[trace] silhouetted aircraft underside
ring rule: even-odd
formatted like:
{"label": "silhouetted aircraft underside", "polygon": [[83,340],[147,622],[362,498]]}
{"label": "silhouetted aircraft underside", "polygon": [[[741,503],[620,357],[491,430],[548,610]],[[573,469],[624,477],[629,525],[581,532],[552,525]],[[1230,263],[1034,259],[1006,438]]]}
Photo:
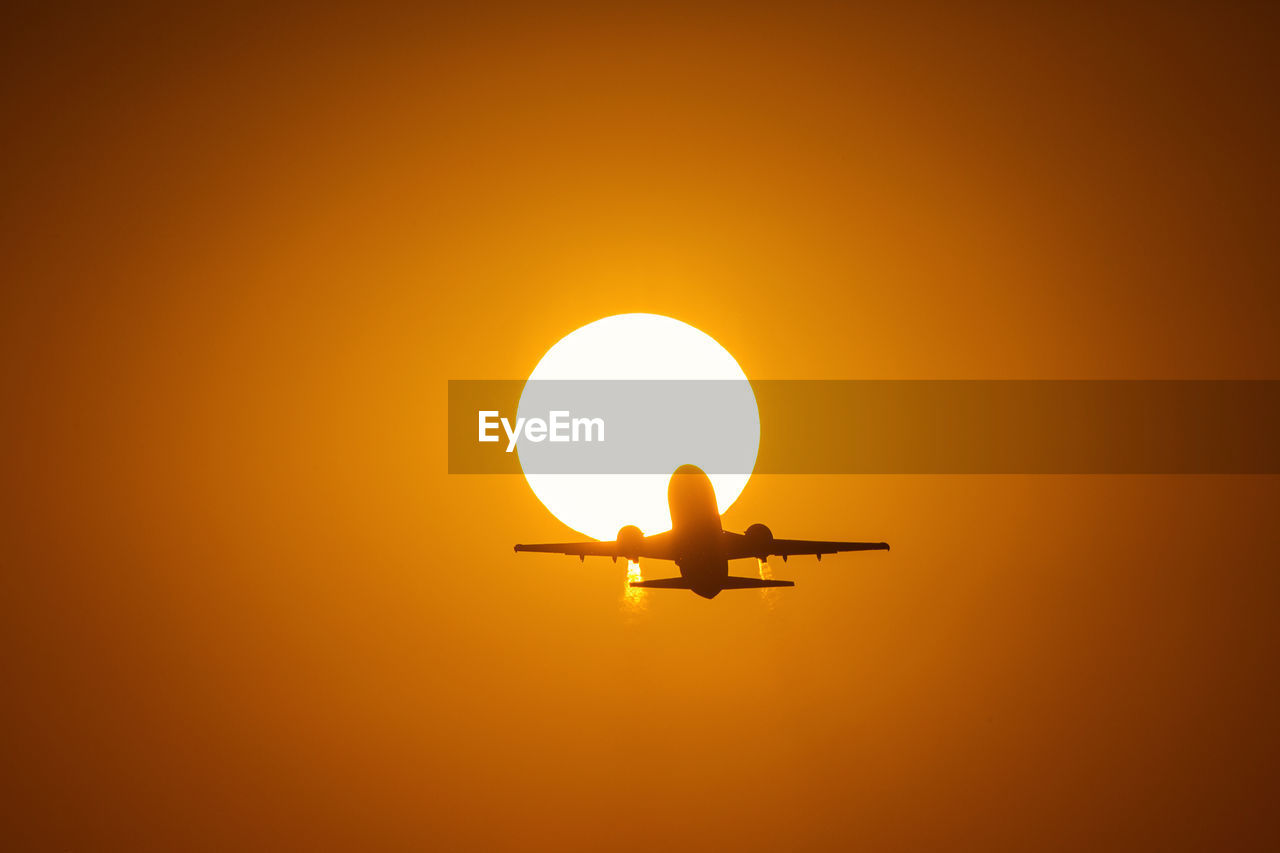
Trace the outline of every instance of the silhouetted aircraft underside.
{"label": "silhouetted aircraft underside", "polygon": [[723,530],[712,484],[706,474],[696,466],[684,465],[676,470],[669,481],[668,498],[673,526],[671,531],[646,536],[635,526],[622,527],[614,541],[514,545],[514,551],[554,553],[579,556],[582,560],[589,556],[625,558],[636,563],[640,558],[674,561],[681,572],[680,577],[630,582],[632,587],[659,589],[687,589],[711,599],[724,589],[737,589],[794,586],[790,581],[728,575],[728,560],[753,557],[762,561],[779,555],[785,562],[789,556],[814,555],[821,561],[822,555],[853,551],[890,550],[887,543],[778,539],[764,524],[753,524],[740,534]]}

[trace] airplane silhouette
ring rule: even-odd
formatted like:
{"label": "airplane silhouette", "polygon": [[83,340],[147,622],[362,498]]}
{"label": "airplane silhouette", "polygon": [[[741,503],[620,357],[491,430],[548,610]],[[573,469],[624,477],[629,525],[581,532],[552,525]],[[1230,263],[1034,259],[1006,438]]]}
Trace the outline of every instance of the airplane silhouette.
{"label": "airplane silhouette", "polygon": [[728,589],[795,586],[791,581],[732,576],[728,571],[728,560],[753,557],[762,560],[775,556],[815,555],[820,562],[823,554],[872,550],[890,550],[887,543],[848,542],[777,539],[766,525],[756,523],[740,534],[723,530],[712,483],[701,469],[692,465],[682,465],[673,473],[668,486],[668,499],[672,523],[671,531],[647,536],[631,524],[620,529],[615,540],[574,543],[516,544],[514,551],[553,553],[579,556],[581,561],[590,556],[624,557],[634,562],[642,558],[674,561],[681,572],[680,577],[630,582],[630,586],[657,589],[686,589],[709,599]]}

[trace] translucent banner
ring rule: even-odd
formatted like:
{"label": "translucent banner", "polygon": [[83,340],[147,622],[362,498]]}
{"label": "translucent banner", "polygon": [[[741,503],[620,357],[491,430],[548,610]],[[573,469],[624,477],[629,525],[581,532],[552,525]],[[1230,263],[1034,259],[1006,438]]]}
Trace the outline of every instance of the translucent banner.
{"label": "translucent banner", "polygon": [[449,382],[449,472],[458,473],[668,474],[681,463],[697,464],[709,473],[820,474],[1280,474],[1280,381],[805,381],[577,381],[467,380]]}

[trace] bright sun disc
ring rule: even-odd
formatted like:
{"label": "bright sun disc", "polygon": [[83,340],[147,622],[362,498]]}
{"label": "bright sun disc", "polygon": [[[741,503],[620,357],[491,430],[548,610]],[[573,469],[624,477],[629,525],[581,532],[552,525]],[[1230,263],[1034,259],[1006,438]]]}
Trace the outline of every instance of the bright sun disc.
{"label": "bright sun disc", "polygon": [[[635,313],[606,317],[575,330],[553,345],[535,367],[528,380],[733,380],[747,383],[745,374],[729,352],[708,335],[681,321],[655,314]],[[526,469],[525,478],[541,502],[568,527],[597,539],[613,539],[620,527],[633,523],[646,534],[664,531],[672,526],[665,496],[670,472],[658,474],[576,474],[532,473]],[[748,482],[759,446],[759,422],[753,394],[749,402],[751,416],[729,425],[750,454],[737,473],[710,472],[721,514],[734,502]],[[696,448],[691,448],[683,462],[699,464]],[[520,415],[525,415],[528,384],[520,404]]]}

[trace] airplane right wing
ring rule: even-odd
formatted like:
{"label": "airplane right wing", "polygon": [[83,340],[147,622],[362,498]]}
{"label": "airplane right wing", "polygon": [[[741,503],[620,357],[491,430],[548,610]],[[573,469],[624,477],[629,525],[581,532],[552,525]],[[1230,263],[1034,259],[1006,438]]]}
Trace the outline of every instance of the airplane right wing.
{"label": "airplane right wing", "polygon": [[774,539],[770,546],[770,556],[781,556],[810,555],[819,556],[832,553],[890,549],[887,543],[820,541],[812,540]]}
{"label": "airplane right wing", "polygon": [[813,555],[821,559],[821,555],[856,551],[889,550],[889,544],[882,542],[854,542],[773,538],[766,529],[766,535],[755,537],[749,535],[725,532],[725,550],[728,559],[752,557],[763,559],[772,556],[781,556],[785,559],[790,556]]}

